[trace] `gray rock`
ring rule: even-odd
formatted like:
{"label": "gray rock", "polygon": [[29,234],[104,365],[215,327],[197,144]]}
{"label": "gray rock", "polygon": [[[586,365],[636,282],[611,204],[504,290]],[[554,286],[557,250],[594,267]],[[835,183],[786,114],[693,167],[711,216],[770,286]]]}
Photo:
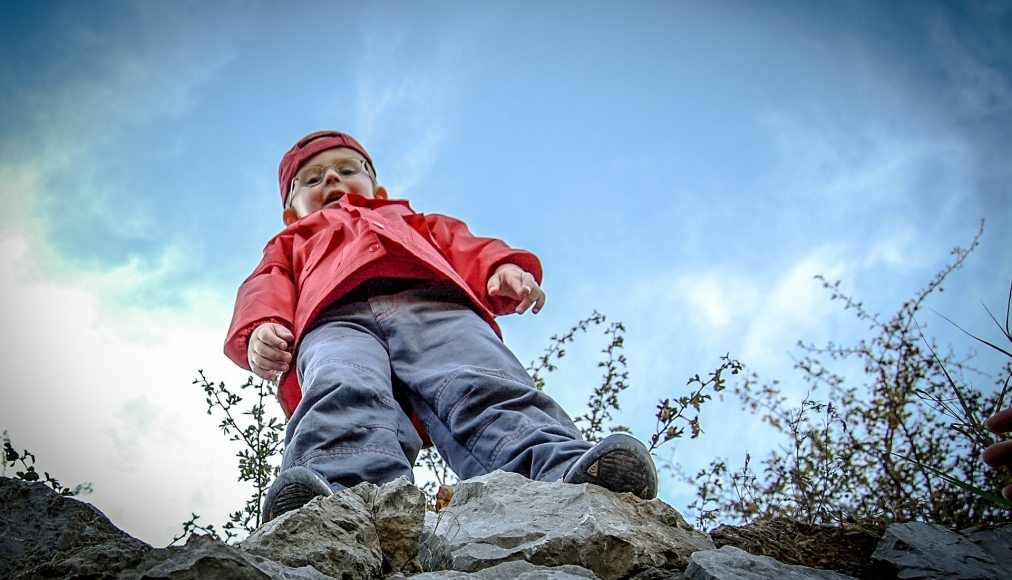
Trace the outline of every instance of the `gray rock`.
{"label": "gray rock", "polygon": [[426,498],[423,492],[406,479],[402,477],[376,489],[371,502],[373,521],[379,538],[384,560],[384,571],[420,571],[417,559],[426,510]]}
{"label": "gray rock", "polygon": [[294,567],[312,566],[322,573],[339,578],[372,578],[381,576],[383,559],[380,541],[372,520],[371,509],[361,497],[362,490],[346,490],[325,498],[315,498],[301,509],[284,514],[262,526],[240,543],[240,547],[251,553]]}
{"label": "gray rock", "polygon": [[1007,570],[1012,570],[1012,524],[1000,527],[964,530],[963,534],[967,536],[971,542],[980,547],[996,561],[1000,569]]}
{"label": "gray rock", "polygon": [[207,536],[191,535],[184,546],[152,550],[136,568],[120,574],[117,578],[121,580],[160,579],[183,580],[200,580],[210,578],[218,580],[273,579],[286,580],[326,580],[331,578],[310,566],[292,568],[246,552]]}
{"label": "gray rock", "polygon": [[675,510],[659,500],[644,501],[630,494],[617,494],[589,484],[574,485],[557,482],[535,482],[516,474],[497,472],[456,484],[453,500],[438,516],[438,521],[429,520],[430,529],[423,542],[423,559],[430,570],[449,569],[472,573],[512,560],[524,560],[540,566],[578,565],[607,580],[630,577],[651,570],[682,571],[693,551],[715,548],[708,536],[691,528]]}
{"label": "gray rock", "polygon": [[155,549],[119,530],[91,505],[57,494],[42,484],[0,478],[0,578],[190,579],[203,578],[357,579],[374,578],[402,579],[423,569],[430,571],[410,577],[418,580],[461,578],[516,580],[593,578],[638,580],[734,578],[842,579],[850,576],[819,568],[840,567],[841,560],[863,578],[1005,578],[1012,567],[1012,526],[955,531],[918,522],[889,526],[869,563],[863,537],[854,537],[846,530],[779,519],[761,520],[740,528],[726,527],[714,531],[714,539],[725,545],[716,551],[709,537],[690,528],[677,512],[659,500],[643,501],[629,494],[616,494],[588,485],[536,482],[501,472],[459,483],[450,505],[439,514],[424,512],[425,497],[404,479],[380,487],[364,484],[327,498],[320,498],[261,527],[237,547],[203,536],[191,536],[185,546]]}
{"label": "gray rock", "polygon": [[99,511],[91,505],[69,497],[61,496],[43,484],[0,477],[0,546],[0,578],[40,577],[45,578],[79,577],[112,578],[121,570],[129,569],[141,560],[151,547],[119,530]]}
{"label": "gray rock", "polygon": [[424,525],[419,548],[418,560],[424,569],[431,571],[452,571],[452,557],[450,544],[444,540],[443,533],[448,525],[443,522],[444,514],[427,511],[425,515]]}
{"label": "gray rock", "polygon": [[1009,577],[1009,561],[1007,553],[1002,565],[984,548],[967,537],[939,525],[916,522],[890,525],[873,554],[873,559],[895,570],[897,579],[959,579],[1000,580]]}
{"label": "gray rock", "polygon": [[834,571],[815,569],[797,565],[784,564],[766,556],[754,555],[732,546],[725,546],[717,550],[706,550],[693,553],[683,576],[689,580],[766,580],[771,579],[796,580],[853,580],[853,577],[844,575]]}
{"label": "gray rock", "polygon": [[411,580],[443,580],[466,579],[497,580],[572,580],[595,579],[599,578],[593,572],[578,566],[569,565],[552,567],[538,566],[525,561],[510,561],[472,573],[451,570],[425,573],[411,576]]}

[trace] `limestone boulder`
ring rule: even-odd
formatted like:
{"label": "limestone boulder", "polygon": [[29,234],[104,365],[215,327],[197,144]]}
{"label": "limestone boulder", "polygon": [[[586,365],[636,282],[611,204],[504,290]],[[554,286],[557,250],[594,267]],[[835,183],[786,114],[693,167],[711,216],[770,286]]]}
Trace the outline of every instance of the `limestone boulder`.
{"label": "limestone boulder", "polygon": [[423,544],[423,563],[431,570],[447,569],[465,572],[476,572],[506,562],[522,560],[541,566],[579,565],[606,580],[629,578],[647,573],[676,574],[684,570],[693,552],[716,547],[707,535],[695,530],[672,508],[659,500],[642,500],[630,494],[616,494],[595,486],[531,481],[516,474],[497,472],[456,484],[453,498],[448,507],[427,521],[428,527]]}
{"label": "limestone boulder", "polygon": [[295,568],[310,566],[327,575],[339,578],[376,578],[381,576],[383,560],[381,543],[371,516],[371,508],[355,490],[346,490],[328,497],[314,499],[300,509],[283,514],[263,525],[238,545],[248,552]]}
{"label": "limestone boulder", "polygon": [[873,554],[873,559],[886,569],[891,569],[898,578],[969,580],[1005,580],[1012,576],[1012,544],[1008,543],[1012,536],[1012,526],[966,534],[958,533],[939,525],[916,522],[889,525]]}

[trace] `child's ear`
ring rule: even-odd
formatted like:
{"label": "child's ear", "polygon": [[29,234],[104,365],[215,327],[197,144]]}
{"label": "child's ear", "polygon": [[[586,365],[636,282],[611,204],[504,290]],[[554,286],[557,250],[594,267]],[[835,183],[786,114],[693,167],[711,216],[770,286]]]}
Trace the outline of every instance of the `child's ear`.
{"label": "child's ear", "polygon": [[289,207],[284,209],[283,214],[283,220],[286,226],[290,225],[295,222],[298,218],[297,212],[293,208]]}
{"label": "child's ear", "polygon": [[386,189],[382,186],[376,186],[374,192],[374,198],[381,199],[388,199],[388,195]]}

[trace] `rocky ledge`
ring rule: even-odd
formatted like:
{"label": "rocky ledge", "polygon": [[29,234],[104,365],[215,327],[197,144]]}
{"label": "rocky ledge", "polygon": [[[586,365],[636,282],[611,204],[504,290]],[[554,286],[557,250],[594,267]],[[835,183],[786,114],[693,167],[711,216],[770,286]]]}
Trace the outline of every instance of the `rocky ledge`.
{"label": "rocky ledge", "polygon": [[154,548],[122,532],[90,504],[58,495],[43,485],[0,477],[0,578],[235,579],[259,578],[306,579],[410,578],[421,580],[469,578],[515,580],[552,579],[766,579],[926,578],[1001,579],[1012,569],[1012,526],[956,532],[922,522],[891,525],[880,538],[828,526],[815,526],[785,519],[761,519],[741,528],[721,526],[708,535],[691,528],[678,512],[660,500],[643,501],[629,494],[614,494],[593,486],[534,482],[513,474],[499,472],[459,483],[449,504],[438,513],[426,512],[423,493],[403,479],[378,487],[365,483],[268,522],[236,547],[196,534],[180,547]]}

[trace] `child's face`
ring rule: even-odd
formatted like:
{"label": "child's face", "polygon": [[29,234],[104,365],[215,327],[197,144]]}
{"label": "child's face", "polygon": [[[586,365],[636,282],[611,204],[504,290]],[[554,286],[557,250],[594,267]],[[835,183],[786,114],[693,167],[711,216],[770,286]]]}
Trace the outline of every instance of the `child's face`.
{"label": "child's face", "polygon": [[368,198],[386,199],[387,195],[384,188],[375,184],[363,157],[353,149],[341,147],[322,151],[307,160],[296,173],[294,189],[288,196],[288,202],[283,215],[286,225],[335,203],[346,194],[353,193]]}

